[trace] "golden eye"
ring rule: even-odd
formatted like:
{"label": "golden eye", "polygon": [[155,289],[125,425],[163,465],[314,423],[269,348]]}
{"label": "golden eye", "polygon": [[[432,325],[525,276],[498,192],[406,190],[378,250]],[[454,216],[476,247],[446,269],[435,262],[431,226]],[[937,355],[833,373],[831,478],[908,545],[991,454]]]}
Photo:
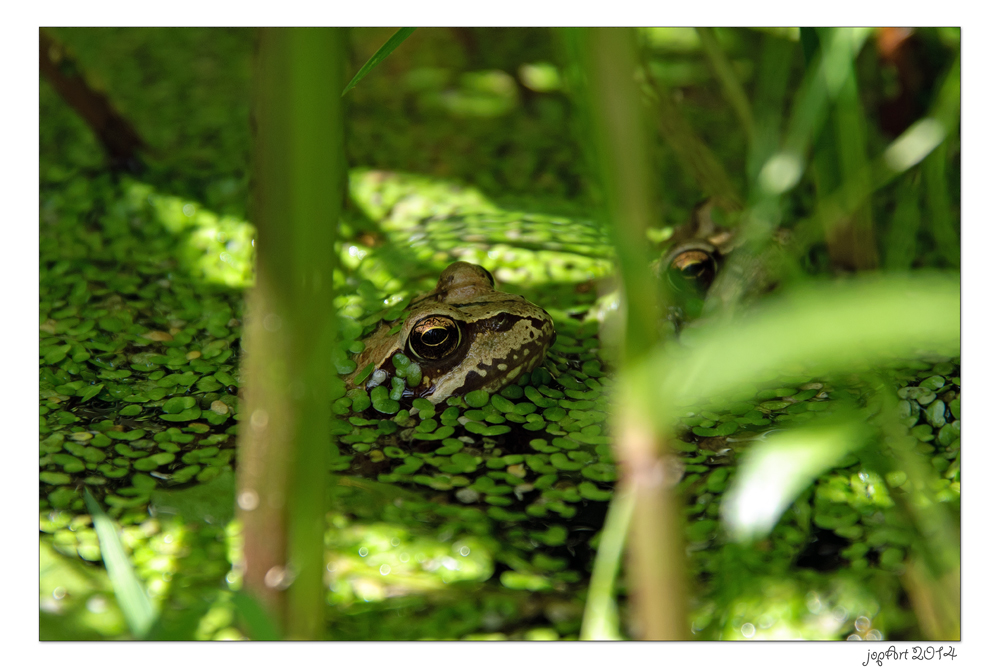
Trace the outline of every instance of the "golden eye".
{"label": "golden eye", "polygon": [[670,260],[667,269],[668,279],[674,288],[683,291],[689,291],[694,289],[702,293],[706,292],[711,285],[717,273],[717,263],[712,253],[700,248],[680,250]]}
{"label": "golden eye", "polygon": [[409,349],[416,358],[423,360],[438,360],[445,357],[456,349],[461,341],[461,331],[458,325],[452,318],[438,315],[431,315],[417,322],[411,330],[408,340]]}

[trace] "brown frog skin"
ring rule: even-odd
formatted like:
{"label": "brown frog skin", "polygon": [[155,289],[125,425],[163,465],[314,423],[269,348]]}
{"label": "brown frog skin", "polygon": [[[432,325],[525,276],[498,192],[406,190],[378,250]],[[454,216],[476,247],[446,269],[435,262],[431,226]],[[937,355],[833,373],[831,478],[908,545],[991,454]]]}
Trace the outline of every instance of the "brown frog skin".
{"label": "brown frog skin", "polygon": [[[402,354],[420,366],[422,379],[414,386],[406,386],[402,398],[425,398],[436,405],[449,397],[480,389],[493,392],[511,383],[540,364],[555,337],[552,319],[544,310],[519,296],[496,290],[494,278],[484,267],[464,262],[455,262],[443,271],[434,290],[413,300],[401,319],[391,323],[382,321],[376,330],[364,340],[365,349],[355,357],[359,369],[349,380],[370,390],[379,385],[390,386],[390,379],[397,374],[392,356]],[[357,381],[370,363],[373,367],[372,373]]]}

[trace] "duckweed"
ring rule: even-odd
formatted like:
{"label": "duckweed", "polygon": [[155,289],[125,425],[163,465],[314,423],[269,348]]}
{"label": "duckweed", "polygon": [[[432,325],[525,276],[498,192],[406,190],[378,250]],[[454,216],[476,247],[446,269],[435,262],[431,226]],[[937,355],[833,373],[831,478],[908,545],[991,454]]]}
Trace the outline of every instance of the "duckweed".
{"label": "duckweed", "polygon": [[524,389],[524,394],[526,398],[538,407],[543,409],[556,407],[558,404],[554,399],[544,397],[539,390],[532,386],[526,386]]}
{"label": "duckweed", "polygon": [[613,482],[616,478],[616,473],[615,468],[612,464],[606,463],[596,463],[585,466],[581,471],[584,477],[597,482]]}
{"label": "duckweed", "polygon": [[568,471],[578,471],[585,467],[583,463],[574,462],[569,460],[565,454],[558,452],[560,453],[553,454],[550,460],[552,466],[559,470]]}
{"label": "duckweed", "polygon": [[510,413],[515,411],[515,404],[500,394],[495,394],[490,397],[490,403],[495,409],[502,413]]}
{"label": "duckweed", "polygon": [[471,408],[481,408],[485,406],[490,399],[488,393],[483,390],[475,390],[465,395],[464,400]]}

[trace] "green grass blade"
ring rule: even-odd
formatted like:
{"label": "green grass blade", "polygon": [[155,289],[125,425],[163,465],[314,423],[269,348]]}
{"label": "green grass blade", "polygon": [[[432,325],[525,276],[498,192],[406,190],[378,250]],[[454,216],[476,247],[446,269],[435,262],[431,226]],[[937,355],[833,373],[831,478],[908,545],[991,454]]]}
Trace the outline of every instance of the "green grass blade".
{"label": "green grass blade", "polygon": [[[617,29],[570,29],[564,34],[586,83],[581,88],[580,107],[587,120],[593,165],[601,187],[603,210],[619,260],[625,314],[625,343],[622,354],[624,366],[640,364],[657,346],[658,301],[655,281],[650,281],[649,259],[650,251],[646,231],[654,218],[651,175],[645,121],[638,88],[629,76],[638,67],[632,31]],[[646,639],[677,639],[687,637],[686,605],[682,539],[677,526],[675,501],[664,477],[624,474],[622,484],[634,494],[629,556],[631,610]],[[666,452],[665,442],[656,438],[648,424],[652,417],[633,414],[623,407],[616,417],[615,446],[624,469],[641,470],[649,461],[659,461]],[[600,631],[611,632],[612,618],[606,590],[595,594],[590,621]]]}
{"label": "green grass blade", "polygon": [[591,581],[588,591],[580,633],[580,638],[584,640],[617,640],[622,638],[619,629],[619,619],[616,596],[616,578],[635,503],[635,490],[630,487],[619,487],[610,503],[601,536],[600,542],[595,559]]}
{"label": "green grass blade", "polygon": [[654,77],[648,63],[644,63],[645,80],[653,97],[653,102],[657,112],[657,123],[662,137],[672,150],[683,168],[691,174],[705,194],[715,199],[724,209],[737,210],[743,207],[743,199],[737,191],[721,161],[685,118],[681,108],[672,98],[668,90],[664,90]]}
{"label": "green grass blade", "polygon": [[370,70],[387,57],[406,39],[417,29],[415,28],[400,28],[376,52],[365,64],[351,80],[342,92],[342,96],[346,95]]}
{"label": "green grass blade", "polygon": [[[818,201],[811,216],[799,224],[802,228],[813,227],[825,228],[831,221],[851,214],[870,194],[888,185],[903,173],[916,166],[935,151],[955,128],[960,103],[957,86],[958,69],[956,64],[938,94],[930,115],[915,122],[884,150],[882,154],[854,172],[836,191]],[[857,184],[868,184],[869,192]]]}
{"label": "green grass blade", "polygon": [[771,155],[779,150],[781,141],[782,112],[795,52],[795,43],[783,38],[766,36],[764,42],[756,80],[754,86],[752,115],[755,126],[748,154],[746,173],[749,183],[756,182],[763,164]]}
{"label": "green grass blade", "polygon": [[723,94],[735,111],[747,137],[752,139],[754,131],[754,120],[749,101],[737,77],[736,73],[718,41],[713,28],[697,27],[695,29],[700,39],[706,55],[722,87]]}
{"label": "green grass blade", "polygon": [[782,151],[772,156],[765,164],[761,172],[759,185],[765,193],[780,194],[788,191],[798,183],[806,167],[806,156],[817,132],[828,117],[830,102],[837,99],[852,67],[853,60],[870,29],[852,28],[837,28],[832,31],[829,42],[821,57],[814,58],[810,64],[808,72],[797,93]]}
{"label": "green grass blade", "polygon": [[132,633],[135,638],[144,638],[156,619],[156,613],[140,581],[134,571],[119,537],[116,524],[103,510],[87,490],[85,497],[99,542],[102,556],[120,608]]}
{"label": "green grass blade", "polygon": [[906,179],[895,188],[895,209],[889,222],[886,245],[885,269],[892,271],[904,271],[911,268],[917,256],[917,237],[921,222],[921,210],[915,185],[911,179]]}
{"label": "green grass blade", "polygon": [[239,616],[243,620],[245,630],[249,639],[274,641],[282,639],[276,625],[259,602],[248,594],[240,590],[233,597],[233,603]]}
{"label": "green grass blade", "polygon": [[[237,497],[251,492],[260,502],[239,510],[244,539],[245,585],[274,614],[287,638],[316,639],[323,635],[325,561],[323,539],[329,444],[329,396],[333,366],[330,362],[336,333],[332,279],[345,178],[344,133],[341,98],[337,92],[343,82],[343,28],[327,29],[263,29],[256,63],[254,111],[256,122],[253,198],[254,222],[257,228],[256,283],[247,298],[247,311],[273,313],[282,326],[265,328],[259,318],[251,318],[244,330],[242,369],[247,414],[261,409],[272,425],[240,431]],[[267,583],[279,571],[287,587]]]}
{"label": "green grass blade", "polygon": [[815,132],[826,118],[829,102],[837,100],[852,71],[854,59],[871,29],[864,28],[837,28],[831,30],[829,42],[825,43],[821,57],[813,61],[815,66],[810,72],[799,93],[789,126],[785,149],[801,155],[807,151]]}
{"label": "green grass blade", "polygon": [[[821,199],[842,186],[846,196],[857,203],[850,214],[838,219],[828,219],[823,230],[831,260],[835,266],[850,269],[872,269],[878,266],[878,254],[873,233],[873,218],[870,199],[872,189],[866,149],[868,131],[864,110],[860,100],[853,61],[847,61],[842,74],[843,83],[832,105],[832,118],[820,130],[817,136],[813,164],[817,187],[817,195]],[[834,36],[828,28],[818,33],[830,50]]]}
{"label": "green grass blade", "polygon": [[951,134],[957,128],[960,118],[961,90],[961,64],[960,57],[956,57],[936,94],[929,115],[939,121],[942,125],[946,134]]}
{"label": "green grass blade", "polygon": [[927,156],[922,165],[924,180],[926,184],[926,201],[930,228],[938,249],[948,265],[956,268],[960,267],[960,243],[952,209],[952,200],[946,176],[947,165],[946,146],[941,144]]}

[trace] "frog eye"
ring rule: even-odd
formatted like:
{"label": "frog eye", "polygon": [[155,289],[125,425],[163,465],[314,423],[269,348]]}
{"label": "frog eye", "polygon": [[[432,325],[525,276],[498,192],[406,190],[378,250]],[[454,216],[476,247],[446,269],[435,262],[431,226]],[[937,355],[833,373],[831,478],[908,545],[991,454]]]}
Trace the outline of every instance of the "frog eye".
{"label": "frog eye", "polygon": [[703,248],[680,249],[671,256],[667,269],[668,280],[675,289],[689,293],[693,289],[701,293],[707,292],[717,273],[717,264],[713,253]]}
{"label": "frog eye", "polygon": [[431,315],[417,322],[411,330],[408,340],[409,349],[418,359],[431,361],[442,359],[456,349],[461,341],[461,331],[457,324],[452,318],[438,315]]}

